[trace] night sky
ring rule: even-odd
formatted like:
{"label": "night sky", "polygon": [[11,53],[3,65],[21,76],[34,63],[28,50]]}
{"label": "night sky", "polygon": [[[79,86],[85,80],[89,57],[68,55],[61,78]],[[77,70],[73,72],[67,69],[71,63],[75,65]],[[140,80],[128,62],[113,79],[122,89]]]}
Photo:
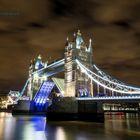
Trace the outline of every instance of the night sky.
{"label": "night sky", "polygon": [[95,63],[103,70],[113,76],[123,81],[140,87],[140,0],[0,0],[0,93],[8,93],[10,89],[15,90],[21,90],[28,76],[28,68],[31,60],[38,56],[38,53],[42,55],[44,61],[48,60],[51,61],[63,57],[65,41],[68,35],[71,40],[74,32],[80,29],[84,39],[87,44],[89,38],[93,38],[93,58]]}

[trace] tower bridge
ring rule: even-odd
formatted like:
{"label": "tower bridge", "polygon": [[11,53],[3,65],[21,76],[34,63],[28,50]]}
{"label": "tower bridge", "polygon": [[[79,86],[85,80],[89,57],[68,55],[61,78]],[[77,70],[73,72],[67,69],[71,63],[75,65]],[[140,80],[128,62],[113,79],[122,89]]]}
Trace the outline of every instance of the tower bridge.
{"label": "tower bridge", "polygon": [[[27,81],[20,95],[21,96],[25,94],[25,91],[27,91],[27,95],[30,99],[37,103],[45,104],[51,96],[54,86],[56,86],[58,92],[57,96],[69,98],[68,97],[74,98],[78,101],[88,100],[97,101],[113,101],[118,100],[122,101],[136,100],[138,103],[140,100],[140,88],[135,87],[122,82],[105,73],[105,72],[98,68],[96,64],[93,63],[93,54],[92,41],[90,38],[88,44],[85,43],[81,33],[78,29],[77,34],[74,34],[72,42],[67,38],[64,51],[64,58],[58,60],[52,63],[48,64],[48,62],[43,62],[40,54],[35,60],[31,62],[29,69],[29,76]],[[64,80],[54,80],[53,76],[58,73],[64,71]],[[49,82],[50,80],[51,78],[51,82]]]}
{"label": "tower bridge", "polygon": [[[100,70],[93,62],[93,56],[92,41],[93,40],[89,39],[89,43],[87,46],[85,43],[79,30],[76,35],[75,33],[71,42],[68,38],[67,38],[65,46],[64,58],[58,60],[50,64],[46,63],[43,63],[40,54],[36,60],[35,61],[31,63],[29,70],[29,82],[27,86],[28,86],[28,97],[29,95],[32,100],[34,97],[34,89],[35,91],[39,90],[40,85],[50,77],[62,71],[64,71],[64,88],[65,86],[64,93],[63,97],[91,97],[100,96],[101,93],[103,93],[103,96],[121,96],[128,95],[126,96],[133,95],[140,95],[140,88],[134,87],[124,83],[116,79],[112,78],[113,77]],[[94,92],[93,90],[96,86],[96,90]]]}

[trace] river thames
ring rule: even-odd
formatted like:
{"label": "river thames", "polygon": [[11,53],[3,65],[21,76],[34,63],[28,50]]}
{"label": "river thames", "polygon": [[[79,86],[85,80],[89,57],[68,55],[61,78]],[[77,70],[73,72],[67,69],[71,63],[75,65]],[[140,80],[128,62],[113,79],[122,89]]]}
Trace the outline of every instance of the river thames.
{"label": "river thames", "polygon": [[1,112],[0,115],[0,140],[140,140],[140,118],[136,115],[132,114],[120,115],[106,115],[105,118],[105,123],[85,122],[72,121],[68,122],[47,122],[46,117],[44,116],[14,116],[10,113]]}

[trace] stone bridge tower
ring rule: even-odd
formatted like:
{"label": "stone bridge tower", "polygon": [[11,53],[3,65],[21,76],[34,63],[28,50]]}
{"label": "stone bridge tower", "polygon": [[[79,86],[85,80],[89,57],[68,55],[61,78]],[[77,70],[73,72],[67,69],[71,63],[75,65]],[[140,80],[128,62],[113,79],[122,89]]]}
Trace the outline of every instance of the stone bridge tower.
{"label": "stone bridge tower", "polygon": [[31,101],[34,97],[36,93],[39,89],[42,83],[47,80],[47,75],[45,73],[41,72],[37,72],[33,74],[33,72],[37,71],[38,70],[47,66],[47,62],[44,63],[42,60],[42,58],[40,54],[36,59],[35,58],[33,62],[32,60],[29,68],[29,78],[28,76],[29,82],[27,92],[27,96],[31,98],[30,99]]}
{"label": "stone bridge tower", "polygon": [[67,41],[65,47],[65,96],[72,97],[78,97],[93,96],[93,85],[92,80],[87,77],[78,66],[75,61],[77,59],[84,65],[88,68],[91,69],[92,69],[92,57],[93,51],[92,53],[91,39],[89,40],[89,44],[87,47],[86,45],[79,30],[78,30],[77,34],[74,34],[74,36],[73,41],[70,42],[67,37]]}

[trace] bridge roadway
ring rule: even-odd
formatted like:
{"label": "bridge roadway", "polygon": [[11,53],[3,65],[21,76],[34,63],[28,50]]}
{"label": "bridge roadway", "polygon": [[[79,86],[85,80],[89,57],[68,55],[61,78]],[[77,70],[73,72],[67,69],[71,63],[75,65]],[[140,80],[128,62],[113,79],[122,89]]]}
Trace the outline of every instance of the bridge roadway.
{"label": "bridge roadway", "polygon": [[77,97],[76,100],[83,101],[87,101],[85,100],[90,101],[96,101],[97,103],[97,101],[105,103],[112,102],[112,103],[125,102],[131,102],[135,103],[133,102],[137,103],[135,102],[140,103],[140,96],[104,96],[102,97]]}

